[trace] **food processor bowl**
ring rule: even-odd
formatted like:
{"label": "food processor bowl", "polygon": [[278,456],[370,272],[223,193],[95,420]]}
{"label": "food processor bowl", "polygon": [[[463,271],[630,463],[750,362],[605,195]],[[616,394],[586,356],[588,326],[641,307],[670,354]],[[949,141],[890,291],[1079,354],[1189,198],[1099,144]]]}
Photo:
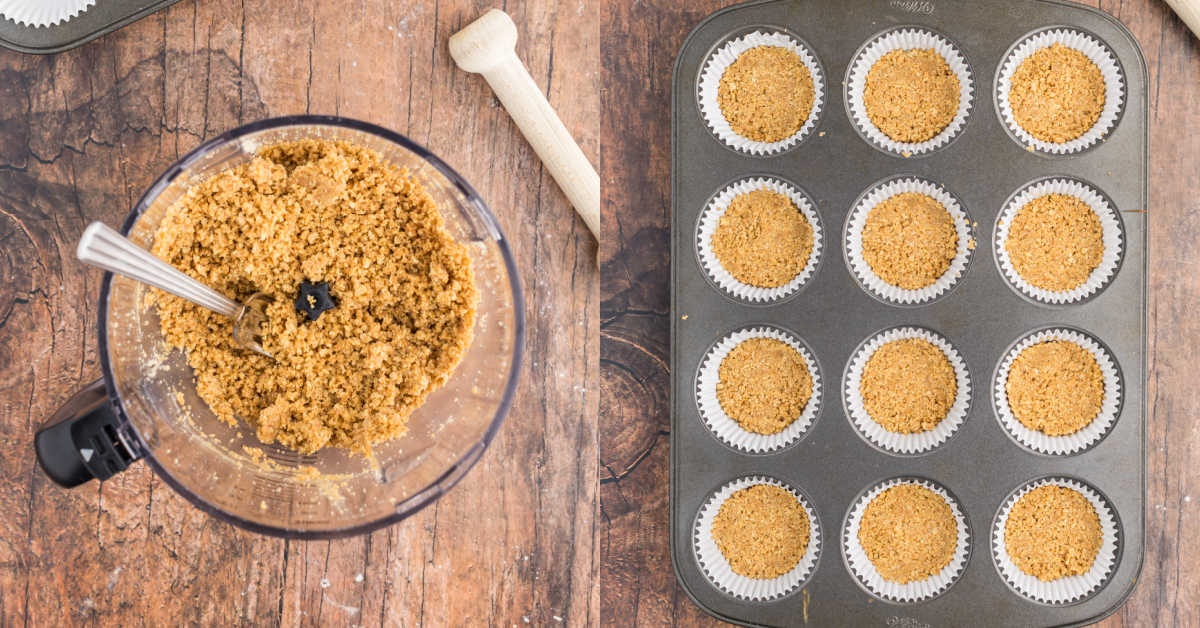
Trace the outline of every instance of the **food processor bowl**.
{"label": "food processor bowl", "polygon": [[406,169],[435,199],[450,233],[468,248],[480,297],[472,343],[448,381],[411,415],[405,435],[375,446],[371,458],[329,447],[307,456],[278,445],[261,443],[248,424],[229,425],[219,420],[196,392],[194,376],[183,351],[169,346],[161,333],[156,308],[145,301],[150,287],[106,272],[101,286],[98,328],[102,378],[73,397],[34,439],[43,470],[62,485],[76,485],[95,477],[103,480],[142,457],[172,487],[205,512],[252,531],[291,538],[331,538],[365,533],[408,517],[444,494],[476,463],[494,437],[512,401],[522,358],[524,312],[514,258],[492,213],[468,183],[438,157],[401,135],[364,122],[328,116],[296,116],[263,120],[232,130],[203,144],[175,163],[149,188],[122,226],[121,233],[147,249],[167,211],[189,188],[219,172],[252,159],[261,148],[279,142],[312,138],[350,142],[379,152],[391,164]]}

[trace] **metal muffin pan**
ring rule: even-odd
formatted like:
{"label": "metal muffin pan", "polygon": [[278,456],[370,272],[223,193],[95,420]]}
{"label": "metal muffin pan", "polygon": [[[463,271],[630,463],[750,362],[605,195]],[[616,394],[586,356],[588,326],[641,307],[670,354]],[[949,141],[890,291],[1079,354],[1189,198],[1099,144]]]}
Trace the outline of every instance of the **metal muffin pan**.
{"label": "metal muffin pan", "polygon": [[0,16],[0,46],[21,52],[33,54],[49,54],[61,52],[74,48],[138,20],[175,3],[180,0],[98,0],[95,4],[69,20],[55,25],[40,27],[28,26]]}
{"label": "metal muffin pan", "polygon": [[[671,557],[680,584],[698,605],[716,617],[743,625],[1020,626],[1088,624],[1115,611],[1134,589],[1144,556],[1147,136],[1146,69],[1140,49],[1128,31],[1112,17],[1090,8],[1052,0],[986,1],[887,0],[847,3],[830,0],[765,0],[729,7],[706,18],[688,37],[677,58],[672,89]],[[903,174],[942,183],[972,220],[976,248],[958,283],[936,300],[917,306],[892,305],[865,292],[847,266],[842,228],[856,200],[875,183]],[[852,124],[841,83],[860,48],[884,31],[903,26],[922,27],[949,38],[965,57],[975,85],[972,109],[956,138],[935,150],[906,158],[870,144]],[[1093,186],[1117,209],[1123,232],[1123,253],[1114,275],[1100,292],[1073,305],[1046,305],[1020,294],[1002,275],[993,252],[997,217],[1010,197],[1030,183],[1052,175],[1075,179]],[[1093,35],[1116,55],[1124,80],[1124,104],[1112,129],[1102,142],[1068,156],[1049,155],[1021,146],[1002,121],[995,97],[1001,62],[1023,38],[1051,27],[1068,27]],[[971,379],[971,397],[964,422],[945,442],[926,453],[899,456],[868,443],[846,416],[842,387],[848,361],[864,341],[898,325],[927,329],[946,339],[959,352]],[[1084,331],[1113,356],[1121,383],[1116,422],[1100,441],[1072,455],[1044,455],[1023,446],[1003,428],[993,401],[996,372],[1009,349],[1030,333],[1047,327]],[[969,554],[961,577],[940,596],[907,604],[887,601],[862,587],[847,566],[841,540],[848,511],[863,492],[885,480],[902,477],[924,478],[950,490],[963,510],[970,532]],[[1094,488],[1115,512],[1117,537],[1116,562],[1104,585],[1078,602],[1048,605],[1021,595],[1002,578],[991,547],[993,527],[1007,498],[1028,482],[1047,477],[1076,479]],[[746,601],[719,590],[697,564],[693,540],[699,509],[714,492],[732,480],[756,474],[774,478],[804,493],[823,525],[819,562],[799,589],[771,601]],[[782,178],[812,200],[823,226],[824,245],[814,273],[796,293],[764,305],[734,298],[713,283],[699,263],[696,223],[709,201],[726,186],[747,176]],[[809,49],[824,72],[827,93],[815,128],[794,146],[764,158],[732,150],[709,129],[698,107],[698,79],[706,59],[720,44],[755,29],[790,33]],[[811,351],[822,378],[818,413],[809,428],[789,445],[765,454],[746,453],[722,442],[701,421],[697,398],[698,370],[707,350],[729,333],[757,325],[776,327],[796,335]]]}

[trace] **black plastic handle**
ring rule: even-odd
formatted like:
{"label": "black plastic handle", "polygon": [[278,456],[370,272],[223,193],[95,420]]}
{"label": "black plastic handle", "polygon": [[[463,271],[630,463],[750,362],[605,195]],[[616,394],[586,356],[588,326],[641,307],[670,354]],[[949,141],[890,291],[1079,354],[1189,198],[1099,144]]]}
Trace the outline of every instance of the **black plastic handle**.
{"label": "black plastic handle", "polygon": [[62,487],[70,488],[81,485],[92,479],[105,480],[124,470],[142,455],[123,437],[117,417],[112,408],[103,380],[97,380],[76,394],[56,412],[47,425],[36,433],[34,441],[37,459],[45,474]]}

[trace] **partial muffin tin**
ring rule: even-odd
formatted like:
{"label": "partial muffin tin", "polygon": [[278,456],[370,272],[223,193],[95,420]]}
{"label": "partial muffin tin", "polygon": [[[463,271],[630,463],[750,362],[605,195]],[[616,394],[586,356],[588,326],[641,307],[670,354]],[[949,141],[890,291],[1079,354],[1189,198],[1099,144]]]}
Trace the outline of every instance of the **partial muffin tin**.
{"label": "partial muffin tin", "polygon": [[37,54],[51,54],[69,50],[122,27],[178,2],[178,0],[100,0],[71,19],[55,25],[36,27],[18,23],[0,16],[0,46],[24,53]]}
{"label": "partial muffin tin", "polygon": [[[765,0],[730,7],[707,18],[688,37],[677,60],[672,91],[671,555],[681,586],[703,609],[722,619],[745,625],[1077,625],[1092,622],[1115,611],[1131,592],[1143,562],[1144,478],[1147,144],[1146,70],[1139,47],[1124,26],[1100,11],[1055,0],[938,3],[885,0],[848,4],[831,0]],[[746,599],[719,585],[697,562],[696,531],[702,508],[723,486],[747,477],[767,477],[795,489],[824,527],[821,556],[799,586],[765,600]],[[896,299],[875,293],[854,272],[845,231],[851,212],[877,185],[904,179],[932,182],[961,205],[976,244],[953,284],[929,299]],[[890,150],[859,129],[847,100],[851,64],[873,41],[906,30],[935,33],[959,50],[972,79],[972,99],[963,126],[938,145],[918,152]],[[873,340],[898,328],[929,332],[954,349],[971,385],[961,424],[931,448],[910,452],[873,443],[851,420],[845,388],[855,354]],[[852,572],[846,553],[846,527],[855,505],[873,488],[897,479],[913,479],[944,488],[961,510],[970,537],[961,573],[934,595],[907,602],[873,590]],[[784,34],[805,47],[825,76],[817,119],[799,141],[776,152],[752,153],[728,145],[705,121],[699,92],[702,73],[713,52],[751,32]],[[1025,42],[1056,29],[1082,33],[1110,54],[1121,79],[1121,97],[1102,140],[1059,155],[1025,144],[1007,127],[998,101],[1000,72]],[[744,298],[721,286],[701,262],[700,216],[727,186],[755,177],[784,181],[810,202],[824,234],[812,272],[785,294],[768,299]],[[1120,249],[1107,275],[1087,294],[1058,302],[1029,294],[1005,277],[996,247],[1000,214],[1025,188],[1054,179],[1083,184],[1112,209]],[[721,341],[742,330],[779,329],[802,344],[821,381],[812,403],[818,409],[795,437],[770,448],[739,447],[720,438],[701,417],[701,366]],[[1111,513],[1112,561],[1099,585],[1052,599],[1030,595],[1003,573],[995,546],[995,525],[1018,492],[1049,477],[1087,486]],[[1028,337],[1048,332],[1078,334],[1111,360],[1113,421],[1087,442],[1044,452],[1009,432],[995,398],[1004,362]]]}

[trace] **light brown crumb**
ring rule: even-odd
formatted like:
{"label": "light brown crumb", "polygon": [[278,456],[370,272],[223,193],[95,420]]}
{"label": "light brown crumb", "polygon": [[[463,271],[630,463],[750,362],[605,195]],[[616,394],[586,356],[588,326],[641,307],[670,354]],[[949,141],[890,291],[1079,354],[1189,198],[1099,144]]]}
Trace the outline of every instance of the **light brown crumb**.
{"label": "light brown crumb", "polygon": [[884,490],[867,505],[860,523],[858,538],[868,558],[885,580],[902,584],[922,580],[938,573],[950,563],[957,546],[957,527],[951,508],[941,496],[927,488],[914,484],[901,484]]}
{"label": "light brown crumb", "polygon": [[871,418],[889,432],[909,434],[931,430],[947,416],[957,395],[957,383],[954,369],[942,350],[928,341],[920,338],[906,338],[890,342],[878,348],[867,361],[860,384],[864,405]]}
{"label": "light brown crumb", "polygon": [[1094,356],[1087,350],[1072,342],[1056,340],[1035,344],[1023,350],[1014,360],[1005,385],[1008,403],[1014,416],[1026,427],[1052,436],[1062,436],[1074,433],[1090,424],[1099,414],[1104,398],[1104,384],[1102,372]]}
{"label": "light brown crumb", "polygon": [[906,192],[890,197],[872,208],[866,219],[862,234],[863,256],[874,273],[889,284],[908,290],[923,288],[933,284],[947,271],[957,252],[958,240],[952,216],[937,200],[927,195],[913,192]]}
{"label": "light brown crumb", "polygon": [[[466,249],[448,234],[433,199],[413,178],[383,161],[379,154],[350,144],[305,140],[267,147],[251,162],[229,169],[190,189],[168,212],[154,239],[153,253],[238,302],[259,290],[271,296],[262,343],[275,360],[245,351],[234,343],[229,319],[155,290],[148,299],[157,306],[164,336],[171,345],[185,350],[196,377],[197,392],[220,419],[234,426],[240,417],[254,427],[262,443],[275,442],[307,454],[330,445],[367,453],[371,445],[403,434],[409,415],[448,378],[469,345],[478,297]],[[328,282],[338,305],[313,322],[294,310],[294,301],[301,281]]]}
{"label": "light brown crumb", "polygon": [[1085,574],[1091,569],[1102,543],[1102,535],[1099,518],[1092,504],[1078,491],[1062,486],[1046,485],[1034,489],[1017,500],[1010,512],[1005,527],[1005,546],[1009,557],[1020,570],[1043,581],[1051,581],[1065,577]]}
{"label": "light brown crumb", "polygon": [[1028,133],[1039,140],[1061,144],[1081,137],[1098,121],[1105,104],[1105,83],[1101,71],[1085,54],[1073,49],[1056,43],[1032,54],[1019,65],[1014,72],[1009,93],[1009,102],[1015,121]]}
{"label": "light brown crumb", "polygon": [[1019,209],[1013,219],[1004,245],[1015,270],[1026,281],[1039,288],[1059,292],[1072,290],[1084,284],[1101,262],[1104,248],[1101,223],[1094,211],[1085,203],[1076,197],[1060,194],[1048,194],[1034,199]]}
{"label": "light brown crumb", "polygon": [[806,512],[793,495],[778,486],[759,484],[736,491],[721,505],[713,522],[712,533],[713,539],[734,572],[749,578],[773,578],[783,575],[795,567],[806,553],[810,534],[810,523]]}
{"label": "light brown crumb", "polygon": [[712,249],[720,264],[740,282],[760,287],[771,288],[785,285],[792,280],[807,266],[813,247],[813,229],[807,218],[786,195],[768,189],[758,189],[736,196],[730,203],[712,236]]}
{"label": "light brown crumb", "polygon": [[813,383],[806,362],[801,354],[785,342],[771,338],[751,338],[740,343],[722,360],[718,370],[717,397],[721,407],[727,415],[748,431],[767,435],[779,433],[800,416],[812,395]]}
{"label": "light brown crumb", "polygon": [[813,77],[798,54],[786,48],[775,46],[759,46],[743,52],[724,72],[718,85],[718,105],[734,132],[753,141],[772,142],[784,140],[800,130],[810,115],[814,100]]}
{"label": "light brown crumb", "polygon": [[868,117],[879,130],[894,141],[908,143],[922,142],[933,138],[949,125],[957,113],[960,95],[959,81],[942,56],[932,49],[892,50],[882,56],[870,69],[866,77],[863,98]]}

